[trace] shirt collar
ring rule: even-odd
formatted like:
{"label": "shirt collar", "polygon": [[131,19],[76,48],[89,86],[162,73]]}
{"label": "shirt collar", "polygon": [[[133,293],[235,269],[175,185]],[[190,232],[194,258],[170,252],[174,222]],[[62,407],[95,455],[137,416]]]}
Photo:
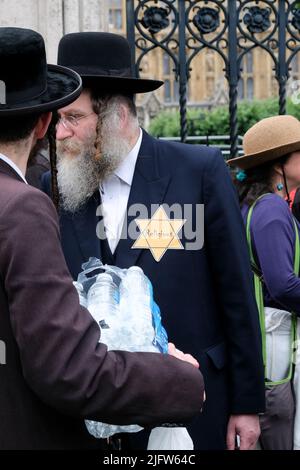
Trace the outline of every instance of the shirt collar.
{"label": "shirt collar", "polygon": [[15,172],[19,175],[26,184],[28,184],[23,174],[18,166],[9,158],[1,153],[0,154],[0,159],[1,159],[5,162],[12,168],[13,168]]}
{"label": "shirt collar", "polygon": [[135,145],[119,166],[114,172],[115,175],[119,177],[119,178],[130,186],[131,186],[133,178],[136,162],[140,148],[142,140],[142,131],[143,130],[139,129],[139,136]]}

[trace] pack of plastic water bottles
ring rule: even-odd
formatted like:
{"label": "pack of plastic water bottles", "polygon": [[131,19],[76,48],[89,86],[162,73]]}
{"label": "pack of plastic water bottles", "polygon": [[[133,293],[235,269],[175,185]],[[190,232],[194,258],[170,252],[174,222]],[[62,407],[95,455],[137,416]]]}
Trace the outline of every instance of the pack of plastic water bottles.
{"label": "pack of plastic water bottles", "polygon": [[[141,268],[134,266],[128,269],[121,269],[114,266],[104,265],[96,258],[90,258],[90,260],[82,266],[83,270],[74,284],[79,294],[80,303],[88,309],[98,324],[101,331],[100,341],[106,344],[109,350],[143,351],[148,352],[167,353],[168,347],[168,341],[167,334],[161,323],[161,317],[158,305],[154,302],[151,282],[144,274]],[[86,420],[87,430],[96,438],[107,438],[114,434],[122,432],[137,432],[141,430],[141,426],[135,425],[120,426]]]}

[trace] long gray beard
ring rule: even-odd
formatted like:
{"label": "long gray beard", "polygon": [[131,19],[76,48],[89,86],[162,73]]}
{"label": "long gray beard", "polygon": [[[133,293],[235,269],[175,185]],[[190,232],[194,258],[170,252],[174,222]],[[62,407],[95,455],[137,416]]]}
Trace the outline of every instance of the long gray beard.
{"label": "long gray beard", "polygon": [[[95,192],[99,187],[100,182],[101,182],[115,171],[130,151],[130,146],[128,142],[117,135],[108,134],[104,139],[102,143],[102,149],[103,153],[99,161],[94,159],[95,151],[90,141],[88,146],[64,142],[57,142],[57,154],[58,186],[60,194],[60,203],[62,208],[67,211],[73,213],[79,210]],[[71,158],[67,156],[69,145],[78,154]]]}

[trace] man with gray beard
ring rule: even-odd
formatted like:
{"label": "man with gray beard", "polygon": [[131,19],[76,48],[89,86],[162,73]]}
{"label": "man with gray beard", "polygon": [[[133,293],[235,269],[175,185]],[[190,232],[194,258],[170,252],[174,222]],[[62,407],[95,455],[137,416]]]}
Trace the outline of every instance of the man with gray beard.
{"label": "man with gray beard", "polygon": [[[77,71],[82,77],[85,92],[73,103],[59,110],[56,132],[58,157],[58,185],[60,200],[60,220],[63,251],[72,276],[76,279],[83,263],[93,256],[98,257],[105,263],[125,268],[135,265],[140,266],[153,284],[155,300],[161,308],[162,320],[170,339],[181,349],[190,351],[198,361],[206,382],[207,396],[203,412],[188,428],[196,450],[235,449],[236,436],[240,436],[240,449],[250,449],[254,447],[259,434],[258,413],[264,411],[264,378],[261,354],[258,314],[253,293],[247,246],[238,203],[223,157],[218,149],[156,140],[139,128],[134,101],[134,94],[155,90],[163,83],[159,81],[132,77],[129,43],[123,38],[112,33],[71,33],[63,37],[59,45],[58,63]],[[134,448],[138,448],[138,434],[132,438]],[[53,197],[57,199],[54,178]],[[50,192],[49,175],[46,188]]]}
{"label": "man with gray beard", "polygon": [[[99,184],[103,182],[114,173],[129,153],[139,134],[138,122],[135,116],[127,116],[127,121],[126,129],[122,129],[121,120],[119,116],[126,107],[126,99],[119,94],[109,99],[106,109],[101,108],[98,113],[97,106],[101,99],[95,97],[93,90],[85,89],[79,99],[70,106],[60,110],[60,118],[56,127],[57,151],[58,186],[61,198],[61,204],[64,210],[74,213],[99,189]],[[74,134],[70,138],[70,116],[75,116],[80,119],[83,114],[76,114],[76,110],[84,111],[89,114],[89,118],[77,125]],[[98,138],[95,125],[95,119],[101,119],[101,127],[98,131]],[[101,156],[95,145],[97,138],[101,141]],[[92,107],[95,111],[90,113],[91,107],[91,102],[96,104]]]}
{"label": "man with gray beard", "polygon": [[[29,156],[39,140],[44,138],[52,118],[52,112],[73,102],[81,94],[82,82],[77,73],[64,67],[47,64],[44,40],[38,32],[24,28],[0,27],[0,82],[5,85],[4,103],[0,105],[0,342],[1,349],[0,368],[0,450],[98,450],[107,448],[87,432],[83,419],[92,419],[108,423],[150,425],[184,422],[200,412],[203,401],[203,379],[196,360],[170,346],[168,355],[141,352],[108,351],[98,325],[88,311],[79,304],[79,298],[61,251],[57,214],[53,204],[45,194],[27,184],[25,174]],[[54,154],[50,140],[50,154]]]}

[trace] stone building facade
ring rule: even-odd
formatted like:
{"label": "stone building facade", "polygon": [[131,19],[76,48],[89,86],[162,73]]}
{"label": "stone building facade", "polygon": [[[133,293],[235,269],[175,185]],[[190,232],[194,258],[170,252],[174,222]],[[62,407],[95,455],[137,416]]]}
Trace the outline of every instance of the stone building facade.
{"label": "stone building facade", "polygon": [[[228,102],[228,93],[226,81],[224,77],[224,63],[218,54],[212,50],[206,48],[194,58],[192,65],[191,76],[188,89],[188,106],[200,105],[208,108]],[[255,48],[245,56],[242,65],[241,79],[239,85],[238,95],[240,100],[266,99],[278,95],[278,84],[274,77],[274,66],[270,55],[261,48]],[[141,74],[145,77],[153,77],[164,80],[165,86],[156,93],[158,97],[166,107],[177,104],[179,99],[178,84],[174,78],[172,60],[161,48],[157,48],[145,56],[141,63],[142,70]],[[109,0],[109,31],[126,35],[126,0]],[[291,78],[300,80],[300,57],[296,56],[291,65]],[[214,6],[208,1],[206,6]],[[204,7],[204,1],[200,5]]]}
{"label": "stone building facade", "polygon": [[57,49],[60,38],[67,33],[81,31],[107,31],[108,27],[108,22],[109,2],[106,0],[0,0],[0,26],[15,26],[34,29],[42,34],[45,40],[47,52],[48,62],[52,63],[56,63],[57,57]]}
{"label": "stone building facade", "polygon": [[[0,0],[0,26],[18,26],[31,28],[40,32],[45,39],[49,62],[56,63],[58,42],[63,35],[70,32],[83,31],[109,31],[126,36],[126,0]],[[206,49],[197,55],[192,62],[191,77],[188,88],[188,107],[212,107],[227,103],[228,99],[227,83],[224,77],[224,65],[219,55],[210,49]],[[157,48],[145,56],[141,64],[141,76],[164,80],[165,85],[152,96],[145,95],[138,98],[138,102],[141,106],[139,111],[142,121],[146,124],[161,108],[174,108],[178,107],[179,96],[178,83],[175,79],[172,60],[161,48]],[[255,48],[244,57],[242,75],[239,85],[239,99],[263,99],[278,95],[278,86],[274,76],[273,65],[270,57],[262,48]],[[300,79],[300,57],[296,57],[292,64],[291,75],[293,79]]]}

